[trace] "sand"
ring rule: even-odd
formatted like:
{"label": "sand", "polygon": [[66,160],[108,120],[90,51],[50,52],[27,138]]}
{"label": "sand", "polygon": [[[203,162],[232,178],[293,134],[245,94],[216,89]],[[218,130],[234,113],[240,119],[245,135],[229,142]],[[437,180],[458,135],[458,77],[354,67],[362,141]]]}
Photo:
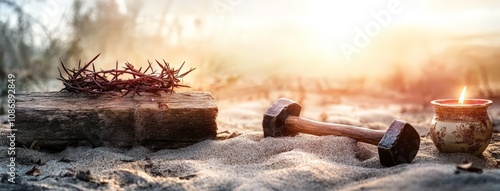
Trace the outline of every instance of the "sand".
{"label": "sand", "polygon": [[[305,105],[303,116],[313,119],[366,126],[375,129],[384,129],[392,118],[400,118],[411,122],[421,134],[421,149],[412,163],[388,167],[380,165],[376,146],[360,143],[345,137],[300,135],[296,137],[270,138],[263,138],[260,122],[262,118],[262,114],[271,102],[267,100],[244,101],[219,101],[220,111],[218,121],[219,131],[240,132],[240,136],[223,140],[208,140],[180,149],[167,149],[154,152],[142,147],[127,149],[104,147],[93,148],[85,147],[72,147],[58,153],[49,153],[18,147],[17,163],[17,185],[7,184],[6,166],[8,162],[6,144],[0,145],[0,171],[2,175],[0,188],[14,190],[134,190],[138,189],[145,190],[455,190],[500,190],[500,133],[496,131],[491,143],[482,156],[459,153],[439,153],[427,135],[432,110],[406,108],[400,105],[362,106],[333,104],[329,105]],[[459,170],[455,166],[465,161],[472,162],[473,166],[483,169],[482,173]],[[24,174],[35,166],[41,174],[37,176]],[[500,118],[500,110],[493,108],[491,116],[496,120]],[[5,142],[5,134],[0,141]]]}

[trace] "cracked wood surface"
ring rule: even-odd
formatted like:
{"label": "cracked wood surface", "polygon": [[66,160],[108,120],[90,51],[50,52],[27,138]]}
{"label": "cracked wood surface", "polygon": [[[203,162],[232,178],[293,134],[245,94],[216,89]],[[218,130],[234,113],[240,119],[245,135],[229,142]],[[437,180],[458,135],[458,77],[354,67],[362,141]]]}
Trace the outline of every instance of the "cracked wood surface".
{"label": "cracked wood surface", "polygon": [[61,150],[69,146],[90,145],[94,147],[108,145],[119,147],[132,147],[136,145],[142,145],[152,149],[178,148],[190,145],[203,140],[215,138],[217,129],[216,120],[218,109],[213,97],[209,92],[193,92],[168,94],[163,92],[162,96],[150,94],[142,94],[142,96],[128,96],[124,97],[109,94],[98,96],[79,94],[78,96],[63,92],[21,92],[16,95],[16,114],[15,129],[17,129],[16,140],[21,145],[49,150]]}

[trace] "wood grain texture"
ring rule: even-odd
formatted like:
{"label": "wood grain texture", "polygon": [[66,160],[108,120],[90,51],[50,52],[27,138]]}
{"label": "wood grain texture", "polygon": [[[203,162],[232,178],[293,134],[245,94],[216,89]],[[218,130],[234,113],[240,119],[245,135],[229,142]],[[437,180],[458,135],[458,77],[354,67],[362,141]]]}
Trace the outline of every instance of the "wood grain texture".
{"label": "wood grain texture", "polygon": [[385,131],[380,131],[362,128],[348,125],[328,123],[318,122],[294,116],[288,116],[285,122],[287,126],[291,131],[321,136],[322,135],[328,135],[343,136],[351,138],[356,140],[362,142],[368,143],[374,145],[378,145],[380,140],[384,137]]}
{"label": "wood grain texture", "polygon": [[33,145],[42,149],[53,150],[61,150],[68,146],[88,145],[95,146],[109,145],[119,147],[131,147],[137,145],[142,145],[152,149],[177,148],[187,146],[203,140],[215,138],[217,129],[216,118],[218,111],[217,106],[210,92],[193,92],[156,95],[150,94],[123,97],[115,95],[109,95],[93,96],[81,94],[77,96],[68,93],[50,92],[21,92],[16,95],[16,116],[17,142],[28,147]]}

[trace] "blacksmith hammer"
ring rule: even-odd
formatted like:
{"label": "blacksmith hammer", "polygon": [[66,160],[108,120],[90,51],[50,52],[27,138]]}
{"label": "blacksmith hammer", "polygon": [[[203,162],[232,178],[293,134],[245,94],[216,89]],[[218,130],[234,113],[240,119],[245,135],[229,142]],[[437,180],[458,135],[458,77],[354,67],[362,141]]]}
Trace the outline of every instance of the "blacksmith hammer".
{"label": "blacksmith hammer", "polygon": [[341,124],[317,122],[299,117],[300,113],[302,107],[294,101],[284,98],[280,98],[271,105],[264,115],[263,124],[264,137],[294,136],[298,133],[303,133],[315,135],[332,135],[349,137],[358,141],[367,143],[378,146],[378,151],[381,165],[388,167],[404,163],[411,163],[419,150],[420,142],[420,137],[416,130],[407,122],[399,120],[394,120],[386,132],[382,131],[373,130],[365,128]]}

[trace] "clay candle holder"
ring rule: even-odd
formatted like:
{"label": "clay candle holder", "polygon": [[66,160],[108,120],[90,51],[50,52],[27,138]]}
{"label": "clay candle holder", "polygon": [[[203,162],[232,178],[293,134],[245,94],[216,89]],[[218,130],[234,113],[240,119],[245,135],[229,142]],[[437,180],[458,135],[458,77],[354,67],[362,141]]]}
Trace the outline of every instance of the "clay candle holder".
{"label": "clay candle holder", "polygon": [[435,107],[435,113],[430,126],[430,135],[433,142],[440,152],[445,152],[449,153],[454,152],[471,153],[475,155],[480,155],[485,150],[489,143],[492,136],[492,124],[487,112],[488,106],[492,104],[492,100],[480,99],[463,99],[465,87],[460,100],[456,99],[446,99],[434,100],[430,103]]}

